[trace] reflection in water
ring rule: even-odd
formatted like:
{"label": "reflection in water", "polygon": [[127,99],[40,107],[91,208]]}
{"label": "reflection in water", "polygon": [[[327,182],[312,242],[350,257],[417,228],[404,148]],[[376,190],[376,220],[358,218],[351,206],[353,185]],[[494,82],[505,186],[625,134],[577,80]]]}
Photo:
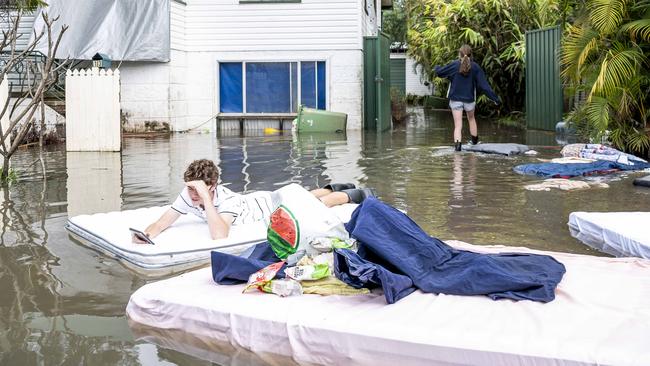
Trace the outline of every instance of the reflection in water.
{"label": "reflection in water", "polygon": [[119,152],[66,152],[67,181],[67,211],[69,216],[115,211],[120,211],[122,204],[121,196],[122,192],[122,171],[121,156]]}
{"label": "reflection in water", "polygon": [[475,198],[476,170],[476,162],[477,158],[475,154],[463,154],[457,153],[453,155],[453,170],[450,189],[450,194],[449,207],[453,208],[474,207],[477,205]]}
{"label": "reflection in water", "polygon": [[[236,191],[274,190],[292,181],[312,189],[333,182],[348,182],[374,188],[381,199],[405,211],[426,231],[443,239],[457,239],[479,244],[502,244],[578,253],[595,253],[570,237],[566,223],[570,211],[648,210],[650,190],[634,189],[631,183],[634,173],[618,175],[619,180],[607,180],[611,188],[573,192],[528,192],[522,187],[538,179],[514,174],[511,167],[518,164],[538,161],[536,157],[504,157],[451,151],[449,138],[453,124],[448,113],[432,113],[417,108],[410,123],[389,133],[351,132],[344,134],[218,136],[207,134],[180,134],[167,137],[125,139],[122,153],[67,153],[59,146],[45,152],[45,176],[38,162],[38,151],[29,149],[20,151],[12,162],[21,180],[9,189],[1,188],[0,279],[0,365],[71,364],[111,365],[118,364],[205,364],[209,362],[273,362],[263,356],[238,353],[213,354],[200,345],[192,350],[182,349],[161,335],[155,335],[159,347],[144,343],[152,338],[132,339],[123,311],[131,293],[147,280],[124,268],[117,262],[71,240],[64,228],[68,215],[169,204],[183,187],[182,174],[188,163],[194,159],[207,158],[215,160],[221,169],[223,182]],[[481,124],[478,131],[484,141],[527,143],[540,152],[539,158],[557,157],[559,150],[549,134]]]}

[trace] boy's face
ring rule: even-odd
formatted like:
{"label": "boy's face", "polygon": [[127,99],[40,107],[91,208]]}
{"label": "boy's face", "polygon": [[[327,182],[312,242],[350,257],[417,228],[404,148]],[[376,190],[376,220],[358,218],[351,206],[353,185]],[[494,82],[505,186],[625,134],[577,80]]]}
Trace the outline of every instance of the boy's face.
{"label": "boy's face", "polygon": [[[188,192],[191,199],[193,205],[196,206],[203,204],[203,203],[199,194],[195,188],[193,187],[188,187]],[[211,199],[215,198],[214,197],[215,185],[206,185]]]}

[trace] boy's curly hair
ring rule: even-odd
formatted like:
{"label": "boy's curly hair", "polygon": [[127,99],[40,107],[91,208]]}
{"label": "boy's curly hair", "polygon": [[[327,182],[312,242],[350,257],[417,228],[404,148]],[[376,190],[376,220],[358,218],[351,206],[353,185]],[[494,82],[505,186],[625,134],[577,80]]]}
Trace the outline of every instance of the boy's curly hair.
{"label": "boy's curly hair", "polygon": [[200,180],[204,181],[206,185],[210,186],[217,183],[219,176],[218,170],[216,166],[212,160],[206,159],[200,159],[192,162],[187,168],[184,174],[184,181],[187,182],[195,180]]}

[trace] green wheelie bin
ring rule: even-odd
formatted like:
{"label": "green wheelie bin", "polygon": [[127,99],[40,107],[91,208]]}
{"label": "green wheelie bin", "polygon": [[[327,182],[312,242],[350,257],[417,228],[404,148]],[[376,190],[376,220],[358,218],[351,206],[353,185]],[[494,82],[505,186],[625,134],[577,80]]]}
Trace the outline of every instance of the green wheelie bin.
{"label": "green wheelie bin", "polygon": [[296,132],[346,132],[347,114],[344,113],[321,110],[300,106],[296,119],[294,120]]}

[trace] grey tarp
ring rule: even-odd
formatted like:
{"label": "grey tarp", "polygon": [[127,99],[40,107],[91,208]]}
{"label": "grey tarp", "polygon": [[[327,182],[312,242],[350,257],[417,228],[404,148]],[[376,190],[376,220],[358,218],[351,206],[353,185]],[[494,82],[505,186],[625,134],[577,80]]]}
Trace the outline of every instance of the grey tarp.
{"label": "grey tarp", "polygon": [[[54,37],[59,34],[62,24],[70,26],[64,34],[55,58],[89,60],[97,53],[107,54],[112,60],[135,61],[153,61],[168,62],[170,57],[170,0],[103,0],[99,1],[79,0],[47,0],[49,6],[40,9],[34,23],[34,29],[38,35],[44,27],[44,22],[40,13],[44,11],[52,18],[60,16],[54,27]],[[47,35],[44,36],[36,47],[37,51],[47,54]]]}
{"label": "grey tarp", "polygon": [[465,151],[488,153],[506,155],[511,155],[520,154],[530,150],[528,146],[520,144],[510,143],[483,143],[476,145],[463,145],[462,148]]}
{"label": "grey tarp", "polygon": [[636,178],[633,182],[633,184],[639,186],[650,187],[650,175],[647,176],[639,178]]}

